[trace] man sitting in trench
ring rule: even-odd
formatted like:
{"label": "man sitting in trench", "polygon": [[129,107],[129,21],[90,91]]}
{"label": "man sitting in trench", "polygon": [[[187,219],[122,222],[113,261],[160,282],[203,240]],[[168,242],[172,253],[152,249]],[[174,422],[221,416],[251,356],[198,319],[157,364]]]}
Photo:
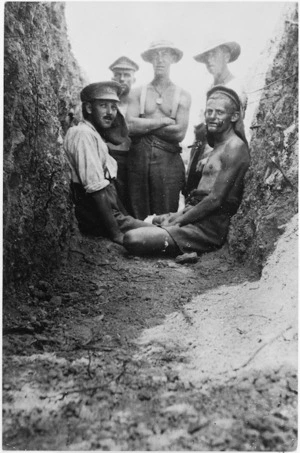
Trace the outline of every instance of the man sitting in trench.
{"label": "man sitting in trench", "polygon": [[123,244],[130,253],[138,255],[163,253],[173,256],[183,253],[195,252],[199,253],[208,252],[221,247],[226,240],[231,217],[236,213],[243,195],[243,182],[244,176],[249,166],[250,160],[247,142],[243,134],[242,120],[240,116],[240,99],[236,92],[226,86],[214,86],[207,94],[205,117],[208,137],[212,150],[201,163],[202,169],[201,178],[197,188],[191,192],[184,209],[178,212],[161,215],[153,219],[153,223],[157,225],[157,228],[140,228],[126,232]]}
{"label": "man sitting in trench", "polygon": [[120,84],[114,81],[89,84],[81,92],[83,120],[77,125],[69,128],[64,141],[64,147],[71,169],[71,186],[75,208],[75,214],[78,221],[79,228],[82,233],[98,236],[104,236],[119,244],[123,244],[123,236],[125,232],[134,228],[154,226],[127,215],[116,193],[115,182],[117,174],[117,163],[108,151],[107,142],[118,144],[128,138],[128,130],[123,116],[118,109],[119,99],[122,89]]}

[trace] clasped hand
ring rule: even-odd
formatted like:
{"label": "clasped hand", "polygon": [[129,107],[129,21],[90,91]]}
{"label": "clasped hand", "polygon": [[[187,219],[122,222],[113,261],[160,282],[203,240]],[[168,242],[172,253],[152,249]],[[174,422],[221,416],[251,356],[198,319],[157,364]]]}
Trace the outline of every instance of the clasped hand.
{"label": "clasped hand", "polygon": [[176,212],[178,213],[170,213],[154,217],[153,222],[151,222],[155,225],[160,226],[172,226],[176,225],[179,226],[181,225],[181,221],[182,213]]}

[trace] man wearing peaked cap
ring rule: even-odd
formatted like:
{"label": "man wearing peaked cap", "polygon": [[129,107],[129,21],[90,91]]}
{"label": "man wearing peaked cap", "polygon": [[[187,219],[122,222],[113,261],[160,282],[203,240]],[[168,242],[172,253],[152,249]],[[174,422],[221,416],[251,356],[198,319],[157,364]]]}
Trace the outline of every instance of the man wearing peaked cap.
{"label": "man wearing peaked cap", "polygon": [[[107,143],[111,156],[118,162],[118,173],[116,183],[117,193],[126,210],[129,212],[130,208],[128,194],[128,153],[132,142],[128,136],[123,142],[117,145],[109,142]],[[139,68],[135,62],[126,56],[121,56],[108,67],[113,72],[113,76],[112,80],[116,81],[121,84],[122,90],[120,97],[119,109],[124,116],[126,114],[128,103],[128,96],[132,85],[135,81],[135,73]]]}
{"label": "man wearing peaked cap", "polygon": [[78,221],[79,228],[82,233],[108,237],[116,243],[122,244],[124,232],[137,227],[148,225],[125,214],[117,196],[114,184],[117,173],[117,162],[109,155],[106,141],[110,140],[120,144],[127,136],[127,128],[123,117],[118,110],[119,96],[122,89],[119,83],[112,81],[89,84],[80,92],[83,120],[77,125],[69,128],[64,141],[64,147],[71,171],[71,187],[75,209],[75,214]]}
{"label": "man wearing peaked cap", "polygon": [[185,168],[180,154],[182,149],[179,144],[184,138],[187,130],[191,100],[190,94],[173,83],[170,78],[170,68],[172,64],[179,62],[183,54],[171,41],[161,40],[152,43],[141,55],[144,61],[151,63],[154,71],[154,78],[149,84],[132,90],[129,96],[129,101],[126,118],[132,142],[132,146],[129,151],[128,168],[129,193],[132,212],[136,218],[143,219],[152,214],[156,214],[178,210],[179,196],[185,182]]}
{"label": "man wearing peaked cap", "polygon": [[[211,38],[203,47],[202,51],[193,58],[198,62],[205,64],[208,71],[213,77],[213,82],[208,89],[212,88],[213,86],[220,85],[226,86],[233,89],[239,95],[241,103],[241,114],[244,119],[247,102],[247,96],[242,82],[232,74],[228,67],[228,64],[237,60],[241,52],[241,46],[235,41],[231,41],[223,39],[219,39]],[[201,161],[212,149],[207,145],[206,128],[204,122],[203,114],[201,113],[199,118],[203,121],[195,127],[195,140],[192,146],[191,154],[187,172],[186,195],[197,186],[200,177]]]}
{"label": "man wearing peaked cap", "polygon": [[216,86],[207,93],[205,116],[207,130],[213,138],[213,150],[203,163],[202,173],[197,189],[193,191],[186,201],[186,207],[178,212],[154,217],[153,222],[158,228],[141,228],[129,231],[124,236],[124,245],[131,254],[142,255],[146,254],[155,255],[162,253],[173,256],[185,253],[196,252],[200,254],[215,250],[223,245],[228,234],[231,218],[237,211],[243,195],[243,180],[250,161],[247,143],[239,133],[236,126],[240,118],[240,100],[237,94],[229,88],[224,86]]}
{"label": "man wearing peaked cap", "polygon": [[113,73],[113,78],[112,80],[116,81],[120,84],[122,88],[122,92],[120,98],[121,103],[120,108],[123,114],[126,114],[128,100],[127,99],[132,85],[135,81],[135,73],[140,67],[132,60],[125,56],[122,56],[109,66],[109,68]]}
{"label": "man wearing peaked cap", "polygon": [[88,85],[81,91],[80,96],[82,102],[88,102],[99,99],[108,100],[112,100],[120,102],[119,97],[121,93],[121,85],[113,81],[109,81],[105,82],[93,83]]}

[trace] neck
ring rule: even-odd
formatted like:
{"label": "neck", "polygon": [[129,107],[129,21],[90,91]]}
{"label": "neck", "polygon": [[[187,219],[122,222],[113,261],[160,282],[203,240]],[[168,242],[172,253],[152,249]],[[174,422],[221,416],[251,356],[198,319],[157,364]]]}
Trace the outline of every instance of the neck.
{"label": "neck", "polygon": [[216,74],[214,77],[214,85],[221,85],[227,83],[234,78],[234,77],[227,67],[225,67],[225,68],[220,74]]}
{"label": "neck", "polygon": [[151,83],[155,86],[160,86],[161,88],[165,88],[171,84],[172,83],[170,79],[169,74],[165,74],[163,75],[156,75]]}
{"label": "neck", "polygon": [[214,143],[215,145],[220,144],[222,144],[227,141],[235,134],[232,126],[230,126],[227,130],[220,133],[221,134],[216,133],[214,136]]}
{"label": "neck", "polygon": [[129,93],[128,93],[124,95],[121,95],[120,98],[120,104],[123,105],[128,103],[128,101]]}

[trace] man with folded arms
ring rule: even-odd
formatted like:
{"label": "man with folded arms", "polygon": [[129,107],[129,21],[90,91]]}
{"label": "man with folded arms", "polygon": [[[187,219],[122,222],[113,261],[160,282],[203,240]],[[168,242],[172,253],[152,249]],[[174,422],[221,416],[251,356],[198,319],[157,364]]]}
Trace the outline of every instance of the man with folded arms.
{"label": "man with folded arms", "polygon": [[185,180],[185,168],[180,154],[182,149],[179,144],[184,138],[187,130],[191,100],[189,93],[175,85],[170,78],[170,71],[171,65],[176,63],[182,58],[183,52],[169,41],[158,41],[152,43],[148,49],[142,53],[142,58],[153,65],[154,75],[152,82],[145,86],[134,89],[130,93],[126,118],[132,142],[132,146],[129,153],[128,165],[129,191],[132,214],[136,218],[143,219],[152,214],[159,214],[177,210],[179,203],[179,195],[184,186]]}

